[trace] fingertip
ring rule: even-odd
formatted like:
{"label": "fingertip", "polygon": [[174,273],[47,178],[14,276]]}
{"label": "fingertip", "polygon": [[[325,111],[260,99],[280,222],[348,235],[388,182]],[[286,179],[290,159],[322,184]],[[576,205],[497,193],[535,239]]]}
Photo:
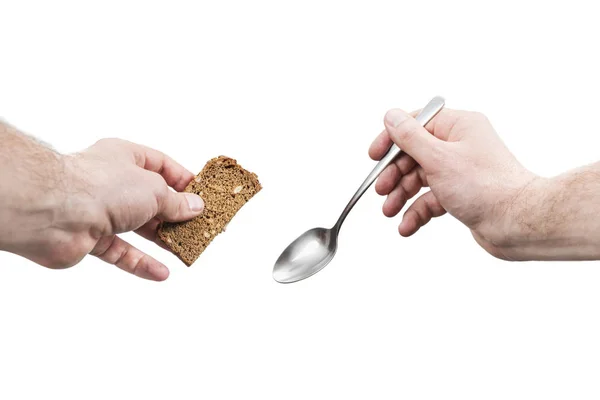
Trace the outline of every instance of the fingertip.
{"label": "fingertip", "polygon": [[384,122],[387,127],[395,128],[410,117],[405,111],[395,108],[397,109],[391,109],[386,113],[384,118]]}
{"label": "fingertip", "polygon": [[399,226],[398,227],[398,231],[401,236],[406,237],[412,236],[418,229],[416,225],[416,223],[413,218],[410,217],[410,213],[406,212],[408,213],[405,213],[401,222]]}
{"label": "fingertip", "polygon": [[389,218],[396,216],[398,212],[395,210],[393,204],[391,204],[388,197],[384,203],[382,207],[382,211],[384,215],[385,216]]}
{"label": "fingertip", "polygon": [[156,216],[159,220],[170,222],[181,222],[190,220],[198,216],[203,212],[205,205],[203,199],[194,193],[180,193],[168,190],[163,197],[161,197],[159,204],[159,210]]}
{"label": "fingertip", "polygon": [[378,157],[378,154],[373,147],[373,145],[372,144],[370,148],[369,146],[368,154],[371,159],[375,161],[379,161],[380,159],[380,157]]}
{"label": "fingertip", "polygon": [[393,163],[386,167],[379,177],[376,183],[375,188],[376,192],[380,195],[388,195],[394,188],[401,178],[401,173],[396,164]]}
{"label": "fingertip", "polygon": [[145,279],[155,281],[164,281],[169,277],[170,273],[169,269],[164,265],[155,260],[151,260],[146,268],[136,270],[136,276]]}
{"label": "fingertip", "polygon": [[376,182],[375,186],[375,190],[377,194],[382,196],[385,195],[389,194],[385,192],[386,183],[382,181],[382,180],[381,176]]}
{"label": "fingertip", "polygon": [[199,214],[204,210],[205,204],[202,198],[196,194],[194,193],[186,193],[182,194],[184,195],[187,201],[188,205],[189,208],[192,213]]}
{"label": "fingertip", "polygon": [[169,277],[170,273],[169,269],[164,265],[162,264],[158,264],[158,265],[154,272],[153,271],[153,276],[155,281],[164,281]]}
{"label": "fingertip", "polygon": [[388,217],[393,217],[397,215],[403,208],[406,203],[409,199],[406,192],[402,186],[403,185],[397,184],[389,193],[383,206],[383,213]]}
{"label": "fingertip", "polygon": [[406,225],[401,224],[398,229],[398,231],[401,236],[406,238],[412,236],[415,232],[414,230],[406,227]]}
{"label": "fingertip", "polygon": [[388,134],[387,130],[384,129],[375,139],[372,143],[369,149],[368,153],[370,158],[378,162],[387,152],[392,144],[392,142]]}
{"label": "fingertip", "polygon": [[401,223],[398,227],[398,231],[401,236],[404,237],[409,237],[410,235],[404,223]]}

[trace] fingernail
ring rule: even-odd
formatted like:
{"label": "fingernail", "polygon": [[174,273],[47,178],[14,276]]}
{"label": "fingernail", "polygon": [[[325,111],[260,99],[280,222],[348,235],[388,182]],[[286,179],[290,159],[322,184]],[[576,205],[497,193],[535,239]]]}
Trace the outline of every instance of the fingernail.
{"label": "fingernail", "polygon": [[400,109],[392,109],[387,112],[385,118],[389,125],[396,127],[399,125],[408,118],[408,114],[402,110]]}
{"label": "fingernail", "polygon": [[202,211],[204,208],[204,202],[201,197],[195,194],[191,193],[184,193],[186,197],[190,210],[195,212]]}

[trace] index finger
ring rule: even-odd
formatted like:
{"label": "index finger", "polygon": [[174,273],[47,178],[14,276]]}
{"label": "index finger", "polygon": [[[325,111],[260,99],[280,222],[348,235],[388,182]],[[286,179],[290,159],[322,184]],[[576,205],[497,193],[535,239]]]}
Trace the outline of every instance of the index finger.
{"label": "index finger", "polygon": [[384,129],[376,138],[372,143],[369,149],[369,155],[373,160],[378,161],[383,158],[383,157],[388,151],[392,145],[392,141],[389,136],[388,132]]}
{"label": "index finger", "polygon": [[114,234],[113,236],[102,237],[90,254],[95,256],[108,263],[116,266],[125,271],[142,278],[157,281],[162,281],[168,278],[169,274],[168,268],[164,265],[131,245]]}
{"label": "index finger", "polygon": [[[440,140],[448,141],[449,135],[457,119],[460,112],[445,107],[427,124],[425,125],[425,129]],[[420,113],[421,109],[412,112],[409,114],[413,117],[415,117]]]}
{"label": "index finger", "polygon": [[131,143],[131,148],[134,154],[137,165],[147,170],[160,174],[169,186],[179,192],[183,191],[195,175],[167,155],[159,151],[139,144]]}

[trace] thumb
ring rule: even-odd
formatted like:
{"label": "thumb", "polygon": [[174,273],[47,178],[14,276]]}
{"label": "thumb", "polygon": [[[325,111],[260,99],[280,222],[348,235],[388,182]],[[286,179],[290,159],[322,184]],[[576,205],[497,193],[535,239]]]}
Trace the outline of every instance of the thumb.
{"label": "thumb", "polygon": [[204,202],[201,197],[193,193],[180,193],[168,190],[160,202],[157,217],[162,220],[172,222],[178,222],[188,220],[201,214],[204,209]]}
{"label": "thumb", "polygon": [[403,151],[408,154],[423,167],[427,169],[432,163],[434,153],[439,147],[442,142],[431,134],[414,118],[400,109],[392,109],[386,113],[384,121],[387,132],[394,143]]}

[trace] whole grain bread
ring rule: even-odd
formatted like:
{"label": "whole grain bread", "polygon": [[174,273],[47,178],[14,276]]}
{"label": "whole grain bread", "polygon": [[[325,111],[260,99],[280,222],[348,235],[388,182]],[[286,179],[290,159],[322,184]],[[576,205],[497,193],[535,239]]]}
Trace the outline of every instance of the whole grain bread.
{"label": "whole grain bread", "polygon": [[205,201],[205,207],[202,214],[189,221],[178,223],[162,223],[158,230],[158,237],[189,267],[200,255],[215,237],[222,232],[233,217],[262,187],[255,174],[246,170],[239,165],[235,159],[224,156],[220,156],[209,161],[198,175],[188,185],[184,191],[198,194]]}

